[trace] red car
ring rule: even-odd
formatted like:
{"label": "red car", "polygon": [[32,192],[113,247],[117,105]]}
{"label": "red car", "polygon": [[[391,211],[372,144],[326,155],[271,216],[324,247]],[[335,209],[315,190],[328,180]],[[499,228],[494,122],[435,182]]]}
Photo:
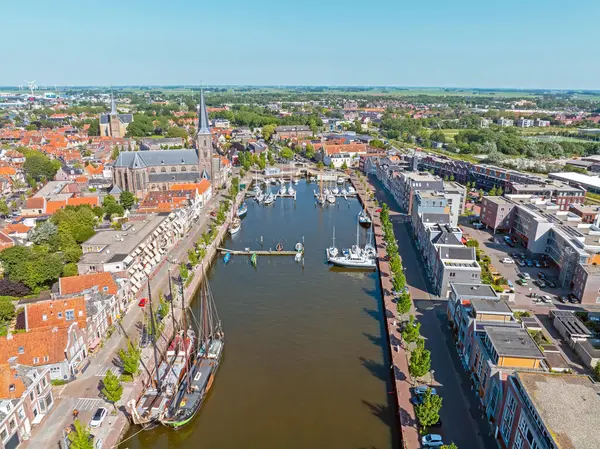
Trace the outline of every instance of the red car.
{"label": "red car", "polygon": [[144,297],[143,299],[142,297],[138,304],[139,307],[145,307],[145,306],[147,302],[147,298]]}
{"label": "red car", "polygon": [[380,213],[382,210],[382,208],[379,208],[375,210],[377,211],[375,212]]}

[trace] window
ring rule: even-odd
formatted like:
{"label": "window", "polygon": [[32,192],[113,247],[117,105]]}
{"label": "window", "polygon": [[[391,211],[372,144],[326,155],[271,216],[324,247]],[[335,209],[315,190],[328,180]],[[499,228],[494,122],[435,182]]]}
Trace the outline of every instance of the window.
{"label": "window", "polygon": [[60,367],[54,366],[50,368],[50,372],[52,373],[56,373],[60,372]]}
{"label": "window", "polygon": [[35,390],[38,396],[39,395],[41,394],[41,389],[39,384],[37,384],[35,388]]}
{"label": "window", "polygon": [[42,387],[46,388],[45,387],[47,386],[47,381],[45,376],[42,380]]}
{"label": "window", "polygon": [[3,441],[7,439],[8,435],[8,433],[6,429],[2,429],[2,431],[0,433],[0,437],[2,440]]}
{"label": "window", "polygon": [[24,348],[25,347],[21,346],[19,347],[18,348],[18,353],[20,354],[24,354]]}
{"label": "window", "polygon": [[15,391],[15,384],[10,384],[9,387],[9,391],[11,392]]}
{"label": "window", "polygon": [[103,289],[104,292],[108,292],[108,286],[104,286]]}
{"label": "window", "polygon": [[516,405],[516,401],[513,395],[509,392],[503,415],[501,430],[501,434],[505,442],[507,443],[509,439],[513,423]]}
{"label": "window", "polygon": [[39,359],[38,357],[34,357],[33,360],[33,364],[37,364],[39,363]]}
{"label": "window", "polygon": [[42,315],[42,320],[45,321],[47,320],[47,315],[45,314]]}
{"label": "window", "polygon": [[456,273],[454,272],[450,272],[449,275],[449,277],[453,278],[456,277]]}
{"label": "window", "polygon": [[51,392],[45,397],[44,401],[47,408],[48,409],[50,409],[52,407],[53,401],[52,393]]}
{"label": "window", "polygon": [[174,166],[172,166],[170,171],[172,172],[176,172],[177,170],[178,169]]}
{"label": "window", "polygon": [[23,407],[21,407],[18,411],[18,415],[20,420],[21,420],[25,419],[25,415]]}
{"label": "window", "polygon": [[13,429],[14,431],[16,427],[16,422],[13,417],[13,419],[10,420],[9,424],[9,428],[12,433]]}
{"label": "window", "polygon": [[70,309],[72,310],[68,310],[65,312],[66,316],[66,320],[69,321],[74,320],[75,317],[74,310]]}
{"label": "window", "polygon": [[526,422],[525,415],[523,414],[521,414],[518,425],[518,429],[524,434],[526,434],[528,429],[527,420]]}
{"label": "window", "polygon": [[57,317],[60,319],[62,319],[63,315],[62,312],[58,312]]}
{"label": "window", "polygon": [[83,316],[83,312],[81,309],[78,313],[78,316],[81,317]]}
{"label": "window", "polygon": [[48,362],[49,358],[48,356],[44,356],[44,362]]}
{"label": "window", "polygon": [[34,401],[35,396],[34,395],[33,391],[31,391],[29,395],[31,401]]}

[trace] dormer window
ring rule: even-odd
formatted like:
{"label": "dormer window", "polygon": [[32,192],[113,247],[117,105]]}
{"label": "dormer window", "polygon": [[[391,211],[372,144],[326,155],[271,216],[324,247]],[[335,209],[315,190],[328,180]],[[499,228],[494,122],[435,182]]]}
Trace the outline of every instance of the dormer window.
{"label": "dormer window", "polygon": [[10,384],[9,386],[9,390],[10,392],[14,392],[16,388],[15,385],[16,384]]}
{"label": "dormer window", "polygon": [[18,348],[18,353],[20,354],[24,354],[24,348],[25,347],[21,346],[19,347]]}

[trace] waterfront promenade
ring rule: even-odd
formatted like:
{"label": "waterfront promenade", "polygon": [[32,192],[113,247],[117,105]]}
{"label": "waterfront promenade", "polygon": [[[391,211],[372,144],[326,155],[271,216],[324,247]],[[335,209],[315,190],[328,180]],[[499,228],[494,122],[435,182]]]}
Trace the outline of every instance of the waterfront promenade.
{"label": "waterfront promenade", "polygon": [[[392,276],[389,264],[386,260],[387,253],[383,244],[383,238],[379,213],[375,211],[378,207],[376,202],[371,199],[374,190],[364,177],[361,181],[354,173],[351,180],[358,194],[359,200],[372,218],[374,234],[378,257],[379,274],[385,319],[388,345],[392,362],[391,368],[395,389],[395,394],[397,401],[398,419],[401,432],[401,444],[404,449],[415,449],[420,447],[419,434],[414,407],[410,401],[413,382],[409,374],[408,368],[409,352],[402,346],[400,329],[397,316],[397,309],[392,292]],[[414,305],[409,312],[414,314]]]}

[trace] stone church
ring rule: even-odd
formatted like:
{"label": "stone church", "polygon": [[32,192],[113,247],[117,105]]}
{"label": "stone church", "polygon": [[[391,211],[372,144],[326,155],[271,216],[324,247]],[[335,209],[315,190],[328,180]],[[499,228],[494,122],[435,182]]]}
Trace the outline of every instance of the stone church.
{"label": "stone church", "polygon": [[198,131],[194,143],[195,149],[158,150],[152,151],[131,151],[121,152],[115,162],[113,173],[113,184],[123,191],[129,191],[133,193],[139,198],[144,197],[149,190],[169,190],[171,184],[192,183],[198,183],[202,179],[208,179],[214,187],[219,188],[225,185],[227,181],[227,171],[228,161],[224,161],[220,155],[214,149],[205,102],[203,90],[201,92],[199,110]]}
{"label": "stone church", "polygon": [[133,114],[120,114],[117,112],[116,105],[114,98],[111,93],[111,112],[107,114],[101,114],[99,119],[100,135],[103,136],[108,136],[118,138],[124,138],[129,124],[133,122]]}

